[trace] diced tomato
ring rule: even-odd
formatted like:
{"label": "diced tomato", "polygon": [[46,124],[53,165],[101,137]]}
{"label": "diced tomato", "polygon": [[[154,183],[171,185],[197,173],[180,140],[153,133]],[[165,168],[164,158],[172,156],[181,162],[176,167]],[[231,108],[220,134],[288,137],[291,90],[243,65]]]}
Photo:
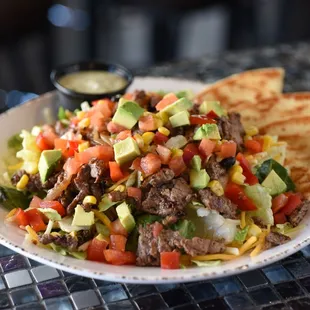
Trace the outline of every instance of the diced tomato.
{"label": "diced tomato", "polygon": [[169,105],[173,103],[178,100],[178,97],[173,93],[168,93],[170,94],[166,94],[161,101],[159,101],[155,108],[156,108],[157,111],[160,111]]}
{"label": "diced tomato", "polygon": [[122,131],[126,130],[126,128],[122,126],[111,121],[110,121],[107,126],[107,130],[111,133],[113,134],[116,133],[120,133]]}
{"label": "diced tomato", "polygon": [[132,136],[131,130],[126,130],[122,131],[116,136],[116,140],[125,140],[127,138]]}
{"label": "diced tomato", "polygon": [[295,194],[289,195],[287,203],[281,211],[282,213],[286,215],[290,215],[302,202],[300,196]]}
{"label": "diced tomato", "polygon": [[238,206],[239,209],[243,211],[250,211],[255,210],[257,209],[255,205],[250,198],[247,197],[242,187],[234,183],[228,183],[225,189],[225,196]]}
{"label": "diced tomato", "polygon": [[218,118],[218,116],[212,109],[211,111],[207,113],[207,117],[212,119],[217,118]]}
{"label": "diced tomato", "polygon": [[104,255],[107,262],[113,265],[134,265],[136,262],[136,257],[135,253],[127,251],[123,252],[118,250],[108,249],[109,250],[104,250]]}
{"label": "diced tomato", "polygon": [[171,157],[172,153],[170,149],[162,145],[158,144],[156,148],[156,150],[160,158],[162,163],[164,164],[168,164]]}
{"label": "diced tomato", "polygon": [[127,231],[121,223],[119,219],[117,219],[111,223],[111,228],[112,234],[118,235],[122,235],[126,237],[128,236],[128,232]]}
{"label": "diced tomato", "polygon": [[152,229],[153,235],[156,239],[157,238],[162,230],[163,229],[163,225],[160,223],[159,222],[155,222],[153,226],[153,231]]}
{"label": "diced tomato", "polygon": [[214,150],[216,143],[212,141],[209,139],[203,138],[200,143],[199,148],[200,153],[201,153],[206,157],[210,155]]}
{"label": "diced tomato", "polygon": [[164,269],[179,269],[180,267],[180,253],[178,252],[163,252],[161,253],[160,254],[160,258],[161,268]]}
{"label": "diced tomato", "polygon": [[166,143],[169,139],[168,137],[161,133],[157,131],[155,134],[154,139],[153,138],[154,143],[158,145],[162,145]]}
{"label": "diced tomato", "polygon": [[227,141],[229,142],[224,142],[220,147],[220,154],[221,158],[235,157],[236,153],[237,147],[236,143],[233,141]]}
{"label": "diced tomato", "polygon": [[16,224],[19,226],[25,226],[29,225],[29,222],[25,214],[24,210],[20,209],[22,208],[17,208],[10,211],[10,213],[8,215],[7,220]]}
{"label": "diced tomato", "polygon": [[26,210],[25,214],[28,221],[30,225],[36,232],[43,231],[46,229],[46,225],[43,220],[42,218],[42,214],[36,209],[31,209],[27,211]]}
{"label": "diced tomato", "polygon": [[87,249],[87,259],[92,261],[105,262],[104,249],[105,251],[108,245],[109,244],[107,240],[104,239],[94,238],[91,242]]}
{"label": "diced tomato", "polygon": [[143,171],[146,175],[150,175],[160,170],[161,166],[161,161],[159,156],[155,154],[151,153],[148,153],[146,156],[141,158],[141,167]]}
{"label": "diced tomato", "polygon": [[189,165],[192,159],[195,155],[199,155],[199,151],[197,145],[193,143],[188,143],[190,144],[187,144],[183,151],[183,160],[187,166],[188,165]]}
{"label": "diced tomato", "polygon": [[245,146],[248,151],[253,154],[258,153],[263,151],[262,146],[258,141],[254,140],[249,140],[245,141]]}
{"label": "diced tomato", "polygon": [[140,157],[136,157],[138,158],[134,159],[133,163],[132,161],[131,169],[140,171],[142,170],[141,167],[141,159]]}
{"label": "diced tomato", "polygon": [[77,124],[78,124],[80,120],[76,117],[74,117],[70,119],[70,121],[73,126],[77,126]]}
{"label": "diced tomato", "polygon": [[89,111],[88,112],[88,116],[92,117],[91,118],[91,120],[93,116],[100,114],[101,117],[105,120],[111,117],[112,116],[115,103],[108,99],[102,99],[94,102],[93,103],[93,108]]}
{"label": "diced tomato", "polygon": [[276,214],[274,214],[274,220],[275,224],[283,224],[287,222],[287,220],[286,216],[283,212],[279,212]]}
{"label": "diced tomato", "polygon": [[124,98],[128,100],[132,100],[133,98],[133,94],[129,93],[127,93],[123,95],[123,99]]}
{"label": "diced tomato", "polygon": [[43,137],[44,135],[45,140],[50,147],[52,149],[54,146],[54,140],[58,138],[58,136],[55,132],[53,127],[49,125],[43,125],[42,127],[43,133]]}
{"label": "diced tomato", "polygon": [[156,118],[151,115],[148,115],[140,117],[138,124],[140,130],[145,132],[152,131],[156,130],[158,127]]}
{"label": "diced tomato", "polygon": [[242,153],[238,153],[236,157],[236,158],[239,162],[243,170],[243,175],[246,177],[245,182],[250,185],[253,185],[258,183],[258,180],[256,176],[252,173],[251,168],[249,163]]}
{"label": "diced tomato", "polygon": [[110,248],[114,250],[118,250],[123,252],[125,251],[126,241],[127,243],[127,238],[125,236],[121,235],[110,235]]}
{"label": "diced tomato", "polygon": [[116,182],[120,180],[124,177],[123,173],[120,167],[116,162],[111,162],[111,161],[109,162],[110,176],[113,182]]}
{"label": "diced tomato", "polygon": [[169,168],[174,171],[175,176],[178,176],[186,170],[186,166],[183,160],[183,157],[181,156],[176,156],[172,158],[169,163]]}
{"label": "diced tomato", "polygon": [[142,192],[140,188],[134,187],[127,187],[127,193],[129,197],[132,197],[139,201],[141,201],[142,196]]}
{"label": "diced tomato", "polygon": [[92,127],[93,128],[97,131],[100,132],[105,130],[106,128],[106,119],[104,115],[100,111],[96,111],[96,113],[90,116],[90,123]]}
{"label": "diced tomato", "polygon": [[30,203],[29,207],[32,208],[38,208],[40,207],[40,203],[42,200],[42,199],[36,196],[33,196],[33,197]]}
{"label": "diced tomato", "polygon": [[61,215],[59,216],[63,216],[67,213],[66,212],[63,206],[60,202],[56,201],[41,201],[40,204],[40,208],[50,208],[56,211]]}
{"label": "diced tomato", "polygon": [[55,148],[56,149],[58,149],[62,151],[62,155],[66,158],[71,157],[73,157],[75,153],[76,152],[78,151],[78,147],[81,141],[74,141],[63,139],[58,138],[54,140]]}
{"label": "diced tomato", "polygon": [[69,177],[70,176],[76,174],[79,170],[82,164],[82,163],[75,158],[68,158],[64,165],[63,169],[65,170]]}
{"label": "diced tomato", "polygon": [[208,117],[209,116],[203,115],[191,115],[190,118],[190,124],[193,125],[198,125],[209,124],[213,124],[217,122],[213,119]]}
{"label": "diced tomato", "polygon": [[48,150],[54,148],[50,146],[47,140],[44,136],[42,132],[41,133],[40,132],[36,138],[36,144],[41,151],[46,150]]}
{"label": "diced tomato", "polygon": [[106,162],[111,161],[114,157],[113,147],[106,145],[99,145],[97,146],[91,147],[80,153],[75,153],[75,158],[80,162],[83,164],[87,163],[91,160],[89,159],[95,158],[100,159]]}
{"label": "diced tomato", "polygon": [[273,214],[275,214],[281,210],[286,204],[288,202],[288,198],[285,194],[281,194],[272,199],[272,208]]}

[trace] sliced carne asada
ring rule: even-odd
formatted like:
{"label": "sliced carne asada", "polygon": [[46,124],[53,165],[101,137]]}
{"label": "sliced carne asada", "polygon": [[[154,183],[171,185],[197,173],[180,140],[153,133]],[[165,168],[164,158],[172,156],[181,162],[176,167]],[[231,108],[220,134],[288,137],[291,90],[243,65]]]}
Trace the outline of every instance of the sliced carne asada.
{"label": "sliced carne asada", "polygon": [[265,241],[265,245],[264,249],[269,249],[269,248],[283,244],[291,240],[291,238],[287,236],[277,232],[271,232],[266,236]]}
{"label": "sliced carne asada", "polygon": [[175,176],[174,172],[170,169],[166,168],[162,169],[160,171],[145,179],[141,187],[143,189],[151,187],[149,186],[157,187],[170,182],[174,177]]}
{"label": "sliced carne asada", "polygon": [[224,243],[212,240],[204,239],[195,236],[193,239],[186,239],[180,235],[179,231],[174,231],[167,229],[163,229],[157,237],[154,237],[153,232],[154,224],[147,224],[145,227],[139,226],[139,234],[137,254],[137,260],[136,262],[138,266],[160,266],[160,253],[165,252],[180,251],[184,250],[186,254],[193,256],[200,255],[204,255],[210,253],[220,253],[224,251],[225,247]]}
{"label": "sliced carne asada", "polygon": [[95,179],[94,183],[99,183],[101,178],[103,178],[105,175],[107,171],[106,165],[104,161],[99,159],[94,158],[90,160],[91,161],[87,164],[90,166],[90,173],[91,177]]}
{"label": "sliced carne asada", "polygon": [[217,161],[215,156],[213,154],[209,159],[206,164],[206,170],[211,180],[218,180],[224,188],[226,187],[228,180],[228,174],[225,168],[218,162]]}
{"label": "sliced carne asada", "polygon": [[237,206],[230,201],[229,199],[224,196],[218,196],[212,192],[209,188],[204,188],[206,189],[199,190],[198,193],[200,199],[205,206],[205,207],[209,209],[218,211],[223,217],[231,219],[235,219],[236,218],[236,214]]}
{"label": "sliced carne asada", "polygon": [[306,200],[302,202],[300,206],[293,211],[291,215],[288,216],[288,219],[291,224],[295,227],[299,225],[299,224],[303,219],[307,213],[309,208],[310,208],[310,201],[308,200]]}
{"label": "sliced carne asada", "polygon": [[222,139],[235,141],[237,144],[238,151],[241,151],[243,148],[243,138],[245,134],[245,131],[241,122],[241,117],[239,113],[231,112],[233,113],[228,113],[228,117],[222,117],[217,119],[217,123],[221,137]]}

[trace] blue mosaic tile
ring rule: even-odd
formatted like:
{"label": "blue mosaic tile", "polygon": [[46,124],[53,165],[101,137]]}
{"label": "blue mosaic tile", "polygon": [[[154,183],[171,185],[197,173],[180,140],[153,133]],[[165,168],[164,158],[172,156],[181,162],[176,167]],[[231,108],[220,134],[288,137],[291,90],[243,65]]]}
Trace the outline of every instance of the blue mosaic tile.
{"label": "blue mosaic tile", "polygon": [[88,291],[84,291],[76,292],[71,295],[72,297],[73,303],[74,305],[78,310],[86,308],[88,309],[92,307],[94,307],[100,305],[100,301],[98,297],[94,291],[92,290],[86,290]]}
{"label": "blue mosaic tile", "polygon": [[121,300],[126,299],[128,298],[126,293],[124,289],[121,284],[112,284],[109,286],[105,286],[100,288],[99,290],[103,298],[106,303],[109,303]]}
{"label": "blue mosaic tile", "polygon": [[100,287],[113,284],[117,284],[116,282],[112,282],[101,280],[94,279],[95,284],[99,287]]}
{"label": "blue mosaic tile", "polygon": [[256,270],[248,272],[242,274],[238,276],[241,281],[245,287],[249,289],[257,286],[263,285],[268,283],[266,279],[261,272],[262,271]]}
{"label": "blue mosaic tile", "polygon": [[32,283],[32,279],[28,271],[29,270],[19,270],[17,271],[16,271],[5,274],[5,277],[4,275],[7,284],[9,288],[14,288],[30,284]]}
{"label": "blue mosaic tile", "polygon": [[296,297],[304,295],[303,291],[302,290],[299,285],[295,282],[291,281],[292,282],[287,282],[275,285],[275,287],[276,289],[283,298],[286,299],[293,297]]}
{"label": "blue mosaic tile", "polygon": [[42,298],[49,298],[63,295],[67,294],[67,291],[65,286],[63,282],[61,281],[55,281],[51,282],[39,284],[38,283],[38,288],[41,294]]}
{"label": "blue mosaic tile", "polygon": [[302,299],[293,300],[287,303],[293,310],[299,310],[310,309],[310,298],[300,298]]}
{"label": "blue mosaic tile", "polygon": [[191,300],[190,296],[181,288],[178,288],[167,292],[163,292],[162,295],[163,298],[169,307],[174,307],[187,303],[189,303]]}
{"label": "blue mosaic tile", "polygon": [[123,300],[125,301],[121,301],[109,304],[106,307],[106,309],[111,310],[120,310],[118,309],[125,310],[136,310],[137,308],[132,304],[130,300]]}
{"label": "blue mosaic tile", "polygon": [[179,287],[179,284],[176,284],[173,283],[169,284],[164,284],[156,285],[157,290],[160,292],[165,292],[173,289]]}
{"label": "blue mosaic tile", "polygon": [[45,308],[42,304],[38,303],[30,303],[32,304],[21,305],[15,308],[17,310],[45,310]]}
{"label": "blue mosaic tile", "polygon": [[46,300],[44,304],[45,304],[46,310],[73,310],[73,307],[68,297],[62,297],[60,298],[54,298]]}
{"label": "blue mosaic tile", "polygon": [[128,291],[130,295],[131,296],[133,297],[155,293],[157,292],[156,287],[153,285],[141,285],[127,284],[126,286]]}
{"label": "blue mosaic tile", "polygon": [[292,280],[293,278],[292,276],[283,266],[279,265],[273,265],[269,267],[263,269],[263,271],[270,282],[274,284],[286,281]]}
{"label": "blue mosaic tile", "polygon": [[241,285],[240,284],[236,278],[231,277],[227,277],[225,278],[213,281],[212,282],[216,290],[220,296],[226,296],[226,295],[240,292],[242,289]]}
{"label": "blue mosaic tile", "polygon": [[298,253],[295,253],[288,257],[282,260],[283,263],[288,262],[299,259],[302,257],[302,253],[300,252],[296,252]]}
{"label": "blue mosaic tile", "polygon": [[191,286],[187,286],[187,288],[188,290],[195,300],[199,302],[203,300],[212,299],[216,298],[218,295],[213,286],[211,283],[206,282],[204,283],[192,284]]}
{"label": "blue mosaic tile", "polygon": [[270,287],[267,287],[253,291],[249,293],[250,297],[254,300],[257,305],[266,305],[272,302],[277,301],[279,300],[278,296],[272,291]]}
{"label": "blue mosaic tile", "polygon": [[202,310],[208,309],[217,310],[217,309],[224,310],[229,309],[228,305],[226,304],[224,300],[220,299],[211,299],[213,300],[208,300],[198,304]]}
{"label": "blue mosaic tile", "polygon": [[155,309],[159,310],[164,309],[168,309],[168,307],[162,298],[159,294],[154,294],[146,296],[137,298],[134,300],[137,305],[139,309],[144,310],[151,310]]}
{"label": "blue mosaic tile", "polygon": [[241,294],[233,295],[228,296],[224,298],[224,299],[231,309],[236,310],[243,310],[249,308],[253,306],[253,303],[246,293],[242,293]]}
{"label": "blue mosaic tile", "polygon": [[10,302],[7,294],[5,293],[0,293],[0,309],[4,309],[10,307]]}
{"label": "blue mosaic tile", "polygon": [[310,294],[310,277],[308,277],[306,278],[300,279],[300,282],[303,288],[304,287]]}
{"label": "blue mosaic tile", "polygon": [[38,266],[32,269],[31,271],[36,281],[37,282],[41,282],[57,278],[59,277],[59,273],[58,272],[55,268],[49,266],[45,266],[41,265],[43,266]]}
{"label": "blue mosaic tile", "polygon": [[199,310],[198,306],[197,306],[193,304],[186,304],[188,305],[184,305],[177,307],[176,307],[172,309],[179,310]]}
{"label": "blue mosaic tile", "polygon": [[65,282],[68,289],[71,293],[79,291],[87,290],[92,289],[94,287],[92,279],[86,278],[79,276],[71,276],[73,277],[65,278]]}
{"label": "blue mosaic tile", "polygon": [[42,264],[34,260],[30,259],[28,259],[31,266],[33,267],[42,266]]}
{"label": "blue mosaic tile", "polygon": [[7,255],[12,255],[16,254],[15,252],[4,246],[0,245],[0,257],[9,256]]}
{"label": "blue mosaic tile", "polygon": [[310,258],[310,245],[306,246],[305,248],[301,249],[301,253],[302,252],[304,257],[306,258]]}
{"label": "blue mosaic tile", "polygon": [[28,265],[24,257],[20,255],[10,255],[12,256],[8,256],[0,258],[0,263],[2,268],[4,272],[12,271],[18,269],[20,269],[28,267]]}
{"label": "blue mosaic tile", "polygon": [[302,260],[295,261],[288,263],[284,265],[287,270],[296,278],[304,277],[310,275],[310,265],[306,260],[302,259]]}
{"label": "blue mosaic tile", "polygon": [[263,307],[262,310],[288,310],[292,309],[290,308],[284,304],[283,303],[280,303],[272,305],[265,307]]}
{"label": "blue mosaic tile", "polygon": [[1,277],[0,275],[0,291],[6,289],[6,286],[2,278]]}
{"label": "blue mosaic tile", "polygon": [[37,301],[39,300],[36,290],[34,288],[30,287],[31,288],[19,289],[11,292],[11,295],[14,305],[19,305]]}

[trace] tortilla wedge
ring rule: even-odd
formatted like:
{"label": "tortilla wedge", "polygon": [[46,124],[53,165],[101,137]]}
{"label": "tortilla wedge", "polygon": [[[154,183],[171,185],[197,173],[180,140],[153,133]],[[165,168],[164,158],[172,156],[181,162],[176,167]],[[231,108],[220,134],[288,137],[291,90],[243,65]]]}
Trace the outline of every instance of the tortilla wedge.
{"label": "tortilla wedge", "polygon": [[265,68],[261,69],[251,70],[236,74],[218,81],[205,88],[204,90],[197,94],[195,98],[196,102],[201,103],[205,100],[219,100],[224,107],[236,111],[240,110],[239,106],[249,105],[254,104],[258,101],[280,94],[283,90],[284,70],[281,68]]}

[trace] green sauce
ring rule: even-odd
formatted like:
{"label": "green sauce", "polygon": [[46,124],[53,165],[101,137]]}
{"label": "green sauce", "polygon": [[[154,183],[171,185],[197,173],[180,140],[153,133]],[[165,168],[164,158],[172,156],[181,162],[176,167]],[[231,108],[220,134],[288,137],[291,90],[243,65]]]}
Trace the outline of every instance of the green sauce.
{"label": "green sauce", "polygon": [[105,71],[81,71],[68,74],[58,79],[59,84],[64,87],[79,93],[90,94],[98,94],[116,91],[122,89],[128,82],[122,77],[116,74]]}

